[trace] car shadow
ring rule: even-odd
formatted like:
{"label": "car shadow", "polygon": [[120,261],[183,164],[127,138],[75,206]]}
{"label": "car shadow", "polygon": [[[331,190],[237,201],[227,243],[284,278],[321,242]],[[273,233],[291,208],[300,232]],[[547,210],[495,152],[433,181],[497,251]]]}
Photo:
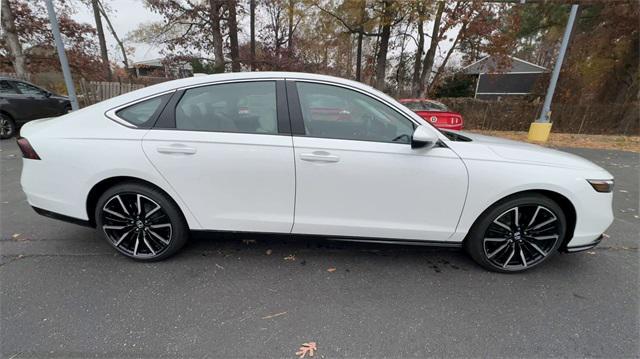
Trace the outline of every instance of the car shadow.
{"label": "car shadow", "polygon": [[476,265],[461,248],[451,248],[423,245],[417,245],[358,242],[350,242],[314,236],[305,236],[243,233],[211,232],[192,232],[189,244],[175,257],[192,256],[232,256],[248,259],[266,256],[280,256],[285,261],[296,262],[303,266],[311,259],[325,261],[329,258],[339,257],[343,260],[355,259],[368,261],[378,259],[381,264],[387,260],[401,260],[406,263],[425,265],[437,273],[447,270],[474,271],[484,271]]}

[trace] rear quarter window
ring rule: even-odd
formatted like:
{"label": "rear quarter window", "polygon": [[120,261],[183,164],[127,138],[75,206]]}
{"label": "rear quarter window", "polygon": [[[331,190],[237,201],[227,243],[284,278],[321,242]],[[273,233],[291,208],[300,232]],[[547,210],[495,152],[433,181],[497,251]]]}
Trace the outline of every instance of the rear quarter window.
{"label": "rear quarter window", "polygon": [[139,102],[119,110],[115,113],[119,118],[137,127],[146,128],[152,127],[157,117],[164,107],[171,95],[172,94],[167,94]]}

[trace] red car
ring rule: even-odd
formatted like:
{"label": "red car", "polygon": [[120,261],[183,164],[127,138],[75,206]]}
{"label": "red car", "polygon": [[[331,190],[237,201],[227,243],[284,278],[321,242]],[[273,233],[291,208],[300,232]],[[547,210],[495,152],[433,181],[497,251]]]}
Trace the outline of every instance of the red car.
{"label": "red car", "polygon": [[400,99],[399,102],[403,104],[421,117],[426,121],[438,128],[450,130],[463,130],[463,119],[461,114],[451,111],[443,104],[434,100],[424,99]]}

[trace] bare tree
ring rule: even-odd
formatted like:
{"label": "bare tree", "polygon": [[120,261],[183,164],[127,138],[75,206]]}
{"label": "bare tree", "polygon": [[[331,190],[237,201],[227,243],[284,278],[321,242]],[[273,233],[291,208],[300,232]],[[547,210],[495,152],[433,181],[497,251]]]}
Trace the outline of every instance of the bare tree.
{"label": "bare tree", "polygon": [[22,50],[22,46],[17,35],[14,16],[9,5],[9,0],[0,0],[1,20],[0,24],[2,25],[5,41],[7,42],[12,58],[12,64],[17,75],[22,75],[26,74],[25,58]]}
{"label": "bare tree", "polygon": [[439,33],[442,16],[445,6],[445,1],[439,1],[437,9],[432,32],[430,45],[426,55],[425,55],[422,67],[422,71],[420,77],[419,89],[417,95],[421,97],[425,97],[426,86],[425,82],[428,80],[432,70],[434,62],[435,55],[437,48],[440,35]]}
{"label": "bare tree", "polygon": [[100,52],[102,61],[105,68],[106,77],[109,82],[112,76],[108,56],[105,37],[102,22],[99,1],[97,0],[91,0],[91,4],[94,16],[99,44]]}
{"label": "bare tree", "polygon": [[116,41],[121,51],[123,58],[123,63],[126,70],[129,66],[126,50],[123,41],[119,37],[112,24],[101,2],[97,0],[98,7],[101,14],[107,23],[109,29],[112,35]]}
{"label": "bare tree", "polygon": [[376,59],[376,68],[375,72],[376,76],[375,87],[380,90],[384,90],[385,81],[387,57],[389,41],[391,33],[391,29],[393,18],[393,4],[391,0],[383,0],[383,14],[381,18],[381,28],[382,26],[379,42],[379,46]]}
{"label": "bare tree", "polygon": [[416,25],[418,33],[417,46],[415,54],[414,69],[412,81],[412,91],[414,94],[418,94],[420,90],[420,80],[422,65],[422,58],[424,50],[425,35],[424,32],[424,22],[426,21],[427,17],[425,0],[418,0],[415,4],[416,7],[415,10],[417,14],[417,25]]}
{"label": "bare tree", "polygon": [[213,42],[215,57],[215,62],[216,72],[224,72],[224,66],[225,64],[223,50],[223,38],[221,30],[221,20],[220,11],[222,7],[222,0],[209,0],[210,9],[209,14],[211,25]]}

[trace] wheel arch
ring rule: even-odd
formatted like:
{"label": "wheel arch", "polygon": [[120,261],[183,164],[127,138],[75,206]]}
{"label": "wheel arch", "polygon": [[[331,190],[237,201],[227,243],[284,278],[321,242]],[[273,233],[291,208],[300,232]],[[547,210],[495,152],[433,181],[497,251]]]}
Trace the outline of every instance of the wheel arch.
{"label": "wheel arch", "polygon": [[174,203],[185,220],[188,225],[189,222],[183,208],[176,201],[169,193],[159,186],[147,180],[130,176],[115,176],[113,177],[105,178],[94,185],[88,193],[86,201],[86,208],[89,224],[94,227],[96,226],[95,215],[95,208],[100,197],[103,193],[114,186],[125,183],[133,183],[145,185],[153,188],[163,193],[170,200]]}
{"label": "wheel arch", "polygon": [[[564,250],[567,244],[573,237],[577,219],[577,213],[574,205],[569,198],[558,192],[550,190],[540,189],[529,189],[512,193],[506,196],[505,196],[494,202],[478,215],[471,227],[473,229],[476,223],[482,218],[485,213],[495,206],[514,197],[521,196],[527,194],[537,194],[542,195],[556,202],[560,207],[565,215],[567,223],[567,227],[565,236],[559,250]],[[464,240],[467,241],[468,233]]]}
{"label": "wheel arch", "polygon": [[10,113],[4,109],[0,109],[0,114],[7,116],[15,123],[16,123],[15,117]]}

